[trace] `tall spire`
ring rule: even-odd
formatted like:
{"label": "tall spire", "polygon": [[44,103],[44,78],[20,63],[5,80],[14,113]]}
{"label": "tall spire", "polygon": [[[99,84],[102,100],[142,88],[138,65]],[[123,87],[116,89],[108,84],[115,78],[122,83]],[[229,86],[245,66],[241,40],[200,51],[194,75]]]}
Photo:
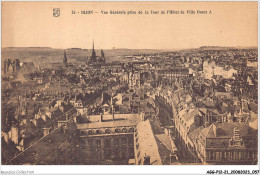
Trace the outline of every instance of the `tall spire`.
{"label": "tall spire", "polygon": [[66,63],[67,63],[66,51],[64,49],[64,58],[63,62]]}
{"label": "tall spire", "polygon": [[91,61],[95,62],[96,60],[96,53],[94,49],[94,39],[93,41],[93,45],[92,52]]}
{"label": "tall spire", "polygon": [[105,62],[105,55],[103,50],[101,48],[101,58],[102,62]]}

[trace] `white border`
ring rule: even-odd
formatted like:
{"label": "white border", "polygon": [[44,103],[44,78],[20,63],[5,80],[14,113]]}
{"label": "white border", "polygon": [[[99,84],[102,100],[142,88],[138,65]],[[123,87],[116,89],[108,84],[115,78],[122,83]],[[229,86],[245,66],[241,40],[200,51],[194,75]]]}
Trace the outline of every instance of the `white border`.
{"label": "white border", "polygon": [[[223,170],[221,171],[227,170],[231,173],[231,170],[249,170],[251,171],[260,169],[259,165],[164,165],[160,166],[156,165],[152,166],[123,165],[59,165],[61,166],[53,165],[20,165],[22,166],[16,165],[0,165],[0,170],[6,174],[32,174],[30,173],[25,173],[28,171],[33,171],[32,175],[33,174],[180,174],[205,174],[209,170]],[[258,1],[258,44],[259,46],[259,30],[260,26],[259,21],[260,16],[259,13],[259,6],[260,2]],[[116,1],[136,1],[134,0],[113,0]],[[57,1],[73,1],[71,0],[54,0]],[[246,1],[244,0],[227,0],[230,1]],[[22,0],[7,0],[10,1],[24,1]],[[225,0],[210,0],[213,1],[227,1]],[[258,154],[260,149],[258,143]],[[174,0],[163,0],[166,1],[176,1]],[[258,129],[258,138],[260,133]],[[260,159],[258,155],[258,164]],[[258,54],[260,50],[258,46]],[[258,81],[258,89],[260,84]],[[188,0],[191,1],[198,1],[196,0]],[[260,99],[258,94],[258,101]],[[46,1],[52,1],[50,0],[43,0]],[[258,72],[260,69],[258,66]],[[260,109],[258,105],[258,111]],[[32,0],[26,0],[29,1],[34,1]],[[103,1],[101,0],[95,0],[98,1]],[[155,0],[149,0],[152,1],[157,1]],[[200,0],[203,1],[208,1],[206,0]],[[258,119],[258,124],[260,123]],[[76,0],[81,1],[83,0]],[[109,0],[102,0],[107,1]],[[2,0],[0,1],[6,1]],[[141,0],[139,1],[145,1]],[[1,13],[0,16],[1,19]],[[0,42],[1,45],[1,39]],[[0,54],[1,57],[1,51]],[[0,100],[1,103],[1,97]],[[1,159],[1,153],[0,156]]]}

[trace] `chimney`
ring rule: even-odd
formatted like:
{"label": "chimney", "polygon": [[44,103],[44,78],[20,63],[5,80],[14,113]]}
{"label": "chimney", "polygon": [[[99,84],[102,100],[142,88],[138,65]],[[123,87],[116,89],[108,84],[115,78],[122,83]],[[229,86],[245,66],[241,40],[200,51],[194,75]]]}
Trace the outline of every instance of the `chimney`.
{"label": "chimney", "polygon": [[7,133],[3,132],[3,134],[2,134],[6,143],[9,143],[9,135]]}
{"label": "chimney", "polygon": [[112,114],[113,120],[114,122],[115,118],[114,113]]}
{"label": "chimney", "polygon": [[11,140],[16,144],[18,144],[18,128],[16,126],[12,125],[11,130]]}
{"label": "chimney", "polygon": [[142,111],[139,115],[140,117],[140,121],[144,121],[144,113]]}
{"label": "chimney", "polygon": [[47,136],[50,132],[50,129],[52,128],[43,128],[43,137]]}
{"label": "chimney", "polygon": [[164,131],[166,136],[170,136],[170,132],[169,128],[165,128]]}
{"label": "chimney", "polygon": [[114,122],[114,106],[112,104],[112,116]]}
{"label": "chimney", "polygon": [[67,112],[65,115],[66,117],[66,121],[70,120],[69,119]]}
{"label": "chimney", "polygon": [[236,140],[240,140],[240,134],[239,133],[240,131],[236,126],[233,130],[233,139]]}
{"label": "chimney", "polygon": [[210,123],[206,121],[204,127],[205,125],[205,129],[206,128],[210,126]]}
{"label": "chimney", "polygon": [[103,122],[103,115],[104,114],[100,113],[100,122]]}
{"label": "chimney", "polygon": [[143,166],[144,165],[150,165],[150,156],[145,155],[144,158]]}

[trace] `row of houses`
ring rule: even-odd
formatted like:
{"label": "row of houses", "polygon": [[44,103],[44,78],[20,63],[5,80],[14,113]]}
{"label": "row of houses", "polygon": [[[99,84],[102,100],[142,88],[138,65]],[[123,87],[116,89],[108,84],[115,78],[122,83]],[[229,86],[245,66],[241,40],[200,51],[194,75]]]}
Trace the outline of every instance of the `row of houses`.
{"label": "row of houses", "polygon": [[[236,116],[233,114],[228,113],[220,114],[214,107],[214,103],[212,99],[213,108],[211,110],[209,106],[203,106],[199,107],[194,101],[193,97],[182,89],[172,91],[166,88],[164,89],[158,89],[157,95],[163,98],[168,106],[171,106],[173,111],[173,118],[175,129],[175,134],[176,138],[189,152],[192,159],[197,162],[201,161],[205,164],[228,164],[232,163],[251,164],[256,162],[257,158],[257,129],[250,127],[250,120],[244,121],[239,120],[235,121]],[[205,101],[206,105],[211,101]],[[241,116],[243,112],[240,110]],[[238,112],[236,115],[240,115]]]}

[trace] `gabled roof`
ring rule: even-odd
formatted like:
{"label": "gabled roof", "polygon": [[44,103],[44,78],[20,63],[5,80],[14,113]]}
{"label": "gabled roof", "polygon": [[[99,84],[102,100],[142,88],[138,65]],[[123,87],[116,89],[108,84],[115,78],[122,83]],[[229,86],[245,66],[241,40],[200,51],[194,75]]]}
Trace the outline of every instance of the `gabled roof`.
{"label": "gabled roof", "polygon": [[213,126],[214,125],[210,125],[210,126],[201,130],[201,134],[205,136],[206,137],[207,137],[209,133]]}
{"label": "gabled roof", "polygon": [[171,147],[171,142],[169,136],[168,136],[164,134],[158,134],[154,136],[157,137],[166,147],[169,151],[173,150],[171,149],[172,145]]}
{"label": "gabled roof", "polygon": [[105,107],[109,107],[109,106],[106,102],[105,104],[101,105]]}
{"label": "gabled roof", "polygon": [[187,121],[188,121],[194,118],[199,112],[200,111],[196,108],[194,109],[190,109],[188,113],[186,115],[185,114],[183,118]]}
{"label": "gabled roof", "polygon": [[206,138],[229,138],[233,137],[233,130],[236,126],[239,130],[240,137],[247,136],[249,126],[247,124],[235,122],[233,123],[214,123],[212,124],[208,127],[203,129],[201,132]]}

